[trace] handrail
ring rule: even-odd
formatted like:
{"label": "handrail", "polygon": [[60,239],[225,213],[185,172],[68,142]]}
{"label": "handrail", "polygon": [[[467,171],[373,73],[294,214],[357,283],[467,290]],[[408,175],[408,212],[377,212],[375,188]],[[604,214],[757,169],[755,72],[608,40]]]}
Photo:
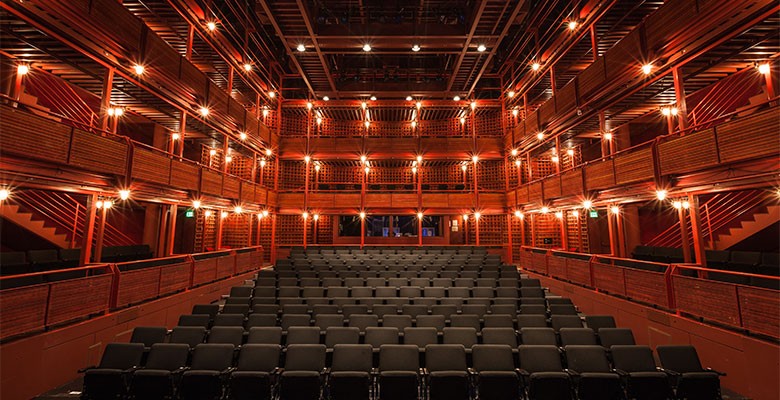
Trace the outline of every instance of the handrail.
{"label": "handrail", "polygon": [[[221,252],[221,256],[204,259],[199,268],[191,253],[155,259],[117,263],[102,263],[67,269],[4,276],[0,276],[0,286],[13,286],[0,290],[0,342],[29,334],[47,330],[126,307],[220,280],[240,275],[263,267],[263,246],[251,246],[244,248]],[[193,280],[194,274],[199,274],[199,280]]]}
{"label": "handrail", "polygon": [[[521,246],[519,252],[520,267],[553,278],[594,289],[604,293],[665,310],[680,316],[689,316],[740,331],[745,331],[778,340],[780,335],[776,328],[780,321],[780,304],[776,300],[780,294],[780,277],[750,273],[704,268],[697,264],[668,264],[623,258],[607,255],[567,252],[529,246]],[[583,255],[578,259],[557,255],[561,253]],[[746,285],[746,281],[762,282],[760,286]],[[652,266],[657,268],[643,270],[642,266]],[[714,274],[722,278],[717,280],[709,278]],[[693,272],[685,274],[685,270]]]}

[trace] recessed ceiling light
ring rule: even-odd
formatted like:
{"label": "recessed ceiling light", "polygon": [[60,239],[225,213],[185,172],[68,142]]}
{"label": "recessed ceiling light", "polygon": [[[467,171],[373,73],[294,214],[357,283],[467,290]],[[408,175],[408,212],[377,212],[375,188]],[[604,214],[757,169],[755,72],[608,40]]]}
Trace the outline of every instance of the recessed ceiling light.
{"label": "recessed ceiling light", "polygon": [[206,25],[208,30],[211,31],[215,31],[217,27],[216,22],[212,21],[208,21]]}
{"label": "recessed ceiling light", "polygon": [[305,45],[301,43],[297,45],[297,51],[301,52],[305,52],[306,50],[306,49]]}
{"label": "recessed ceiling light", "polygon": [[376,101],[377,99],[377,97],[372,95],[370,98],[371,101]]}
{"label": "recessed ceiling light", "polygon": [[243,66],[244,70],[248,72],[250,72],[252,69],[253,68],[251,63],[245,63]]}
{"label": "recessed ceiling light", "polygon": [[578,24],[576,21],[569,21],[567,25],[569,30],[575,30],[577,28]]}
{"label": "recessed ceiling light", "polygon": [[461,100],[460,96],[457,95],[453,97],[454,102],[455,101],[459,101]]}
{"label": "recessed ceiling light", "polygon": [[537,62],[533,62],[531,66],[532,70],[537,71],[540,69],[541,65],[541,64]]}
{"label": "recessed ceiling light", "polygon": [[422,49],[421,48],[418,44],[414,44],[412,47],[412,51],[414,52],[418,52]]}
{"label": "recessed ceiling light", "polygon": [[485,45],[483,44],[479,44],[477,48],[478,53],[479,52],[483,52],[487,49]]}
{"label": "recessed ceiling light", "polygon": [[363,45],[362,50],[366,52],[370,52],[372,50],[372,46],[371,48],[370,44],[367,43]]}
{"label": "recessed ceiling light", "polygon": [[329,97],[330,96],[323,96],[322,100],[324,101],[328,101],[330,100]]}
{"label": "recessed ceiling light", "polygon": [[413,100],[412,96],[407,96],[406,99],[406,101],[411,101]]}

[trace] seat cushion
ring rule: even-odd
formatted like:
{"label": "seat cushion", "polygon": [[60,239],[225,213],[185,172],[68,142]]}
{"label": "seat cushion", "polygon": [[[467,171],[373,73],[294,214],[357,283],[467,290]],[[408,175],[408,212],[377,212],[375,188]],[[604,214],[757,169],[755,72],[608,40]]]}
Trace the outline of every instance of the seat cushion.
{"label": "seat cushion", "polygon": [[330,376],[337,379],[342,378],[369,379],[369,373],[361,371],[337,371],[335,372],[331,372]]}
{"label": "seat cushion", "polygon": [[319,377],[321,373],[314,371],[286,371],[282,373],[282,378],[304,378]]}
{"label": "seat cushion", "polygon": [[146,369],[136,370],[133,376],[136,377],[164,377],[166,378],[171,376],[171,372],[167,370]]}

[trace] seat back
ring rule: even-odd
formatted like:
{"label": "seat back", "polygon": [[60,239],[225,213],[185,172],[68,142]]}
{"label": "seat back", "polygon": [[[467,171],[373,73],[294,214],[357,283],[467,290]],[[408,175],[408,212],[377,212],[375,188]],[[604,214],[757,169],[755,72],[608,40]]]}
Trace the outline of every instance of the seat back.
{"label": "seat back", "polygon": [[606,348],[610,348],[615,345],[636,345],[632,330],[628,328],[602,328],[598,330],[599,339],[602,346]]}
{"label": "seat back", "polygon": [[430,344],[435,344],[438,342],[437,331],[435,328],[406,328],[403,330],[404,334],[403,340],[405,345],[414,345],[419,348],[423,348]]}
{"label": "seat back", "polygon": [[595,334],[591,328],[561,328],[559,332],[561,342],[561,346],[576,345],[597,345],[597,342]]}
{"label": "seat back", "polygon": [[679,373],[700,372],[704,370],[697,353],[695,347],[688,345],[671,345],[667,346],[659,346],[656,348],[662,367]]}
{"label": "seat back", "polygon": [[389,344],[398,344],[399,338],[399,329],[392,327],[367,327],[365,332],[364,343],[370,345],[375,349],[379,349],[382,345]]}
{"label": "seat back", "polygon": [[617,345],[610,348],[615,368],[629,373],[636,372],[652,372],[656,371],[656,367],[651,347],[645,346],[635,346]]}
{"label": "seat back", "polygon": [[295,344],[287,346],[285,369],[287,371],[321,371],[325,368],[326,348],[324,345],[314,344]]}
{"label": "seat back", "polygon": [[276,314],[258,314],[254,313],[249,315],[246,326],[250,329],[254,327],[271,327],[276,326],[278,321]]}
{"label": "seat back", "polygon": [[425,359],[426,367],[430,372],[445,371],[463,371],[467,370],[466,352],[464,346],[457,344],[434,344],[425,346],[425,351],[426,355]]}
{"label": "seat back", "polygon": [[99,368],[126,370],[135,366],[140,366],[144,351],[144,344],[140,343],[108,343],[102,356],[100,361]]}
{"label": "seat back", "polygon": [[331,327],[326,329],[325,338],[325,344],[327,348],[333,348],[337,345],[342,344],[358,344],[360,339],[360,329],[353,327]]}
{"label": "seat back", "polygon": [[208,315],[212,320],[216,316],[219,311],[219,305],[215,304],[197,304],[193,306],[191,314],[204,314]]}
{"label": "seat back", "polygon": [[296,344],[320,344],[320,332],[319,328],[315,327],[293,326],[288,329],[287,338],[287,345]]}
{"label": "seat back", "polygon": [[200,344],[195,347],[192,358],[191,367],[192,370],[200,370],[223,371],[231,367],[234,353],[234,346],[231,344],[213,344]]}
{"label": "seat back", "polygon": [[595,372],[599,373],[606,372],[611,372],[610,366],[605,349],[600,346],[589,346],[571,345],[564,348],[566,356],[568,368],[572,369],[578,372]]}
{"label": "seat back", "polygon": [[149,353],[145,368],[149,369],[173,371],[185,366],[188,360],[190,347],[186,344],[180,343],[159,343],[153,345]]}
{"label": "seat back", "polygon": [[595,332],[599,332],[599,329],[604,328],[616,328],[616,324],[614,318],[610,315],[589,315],[585,317],[585,322],[588,328],[590,328]]}
{"label": "seat back", "polygon": [[370,372],[372,368],[372,358],[373,350],[371,345],[367,344],[336,344],[333,350],[333,358],[331,366],[331,371],[349,371]]}
{"label": "seat back", "polygon": [[343,315],[338,314],[321,314],[315,316],[314,325],[323,331],[329,328],[334,327],[343,327],[344,323]]}
{"label": "seat back", "polygon": [[534,327],[530,328],[521,328],[520,330],[522,342],[525,345],[557,345],[557,341],[555,333],[552,328],[542,327]]}
{"label": "seat back", "polygon": [[464,327],[451,327],[443,329],[443,344],[460,344],[469,350],[473,345],[477,344],[477,332],[474,328]]}
{"label": "seat back", "polygon": [[356,315],[351,315],[349,318],[349,326],[357,328],[363,333],[367,327],[378,327],[378,316],[374,315],[364,314],[358,314]]}
{"label": "seat back", "polygon": [[559,348],[553,345],[522,345],[518,347],[519,364],[520,368],[530,373],[543,372],[562,372],[563,368]]}
{"label": "seat back", "polygon": [[445,327],[445,323],[446,321],[444,315],[419,315],[416,320],[416,327],[433,327],[438,331],[442,331]]}
{"label": "seat back", "polygon": [[187,344],[191,348],[195,347],[198,344],[202,343],[206,334],[206,330],[204,327],[194,326],[177,326],[173,328],[170,338],[170,343],[180,343]]}
{"label": "seat back", "polygon": [[511,328],[485,328],[481,330],[482,336],[482,342],[486,345],[506,345],[512,348],[517,348],[518,344],[517,336],[515,330]]}
{"label": "seat back", "polygon": [[249,329],[249,334],[247,340],[247,344],[266,344],[277,345],[281,344],[282,338],[282,327],[253,327]]}
{"label": "seat back", "polygon": [[450,327],[470,327],[476,329],[480,329],[480,317],[475,314],[460,314],[456,315],[452,315]]}
{"label": "seat back", "polygon": [[572,328],[582,328],[582,322],[578,316],[570,315],[553,315],[551,318],[551,324],[553,328],[556,332],[565,327]]}
{"label": "seat back", "polygon": [[244,314],[226,314],[218,314],[214,319],[213,327],[224,326],[236,326],[243,327],[244,321]]}
{"label": "seat back", "polygon": [[164,342],[167,334],[167,329],[164,327],[154,327],[140,326],[134,328],[130,341],[132,343],[142,343],[146,347],[150,347],[154,344]]}
{"label": "seat back", "polygon": [[479,372],[484,371],[513,371],[515,367],[514,362],[514,358],[511,347],[507,345],[495,344],[482,344],[473,346],[472,351],[472,364],[474,369]]}
{"label": "seat back", "polygon": [[206,343],[230,344],[236,347],[240,346],[242,344],[243,340],[244,331],[242,327],[232,326],[218,326],[211,329]]}
{"label": "seat back", "polygon": [[419,351],[417,346],[413,345],[380,345],[379,368],[380,371],[409,371],[416,372],[420,369],[419,362]]}
{"label": "seat back", "polygon": [[281,351],[281,346],[272,344],[247,344],[241,347],[237,364],[237,369],[241,371],[255,371],[270,372],[279,366],[279,362]]}
{"label": "seat back", "polygon": [[180,316],[178,320],[177,326],[182,326],[199,327],[208,328],[210,321],[210,316],[205,314],[186,314]]}
{"label": "seat back", "polygon": [[486,315],[484,318],[484,327],[503,327],[512,328],[514,327],[514,323],[512,319],[512,315],[504,314],[494,314],[490,315]]}

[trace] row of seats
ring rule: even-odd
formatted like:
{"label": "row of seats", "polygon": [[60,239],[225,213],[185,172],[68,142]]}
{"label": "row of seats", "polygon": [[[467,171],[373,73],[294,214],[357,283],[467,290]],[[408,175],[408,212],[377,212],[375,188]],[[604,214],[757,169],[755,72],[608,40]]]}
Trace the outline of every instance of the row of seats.
{"label": "row of seats", "polygon": [[[356,277],[344,278],[333,277],[317,278],[302,278],[292,277],[288,278],[260,277],[255,280],[254,287],[298,286],[302,287],[321,286],[326,288],[335,287],[382,287],[386,286],[395,287],[411,286],[422,287],[473,287],[542,287],[539,279],[523,278],[457,278],[437,277],[433,278],[423,277],[410,278],[402,277],[383,277],[361,278]],[[253,294],[235,294],[231,290],[231,296],[248,297]],[[247,292],[251,289],[239,289]]]}
{"label": "row of seats", "polygon": [[385,255],[398,254],[406,254],[410,255],[423,254],[449,254],[466,255],[475,254],[488,255],[487,248],[479,246],[427,246],[423,247],[413,246],[395,246],[391,247],[381,246],[365,246],[361,248],[360,246],[321,246],[311,247],[293,246],[290,252],[292,258],[298,255],[306,255],[351,254],[359,255],[364,254],[381,254]]}
{"label": "row of seats", "polygon": [[503,269],[499,271],[475,270],[454,271],[450,270],[361,270],[363,271],[349,270],[336,271],[330,270],[317,270],[309,269],[307,270],[281,270],[275,272],[275,276],[281,278],[317,278],[321,279],[334,278],[346,279],[355,278],[365,279],[378,278],[386,279],[397,278],[404,278],[408,279],[421,278],[431,279],[442,278],[452,279],[463,278],[473,279],[482,278],[489,278],[493,279],[506,278],[518,279],[519,273],[514,269]]}
{"label": "row of seats", "polygon": [[277,288],[272,286],[264,287],[248,288],[245,293],[230,296],[241,298],[263,297],[268,298],[287,298],[302,297],[306,298],[319,297],[431,297],[439,298],[452,297],[468,298],[473,297],[491,298],[498,297],[544,297],[540,287],[504,287],[484,286],[474,287],[464,286],[460,287],[430,286],[423,287],[417,286],[354,286],[350,287],[296,286],[281,286]]}
{"label": "row of seats", "polygon": [[292,344],[283,349],[278,345],[249,344],[242,346],[236,355],[235,347],[229,344],[197,344],[191,352],[186,344],[159,343],[152,345],[144,362],[144,345],[139,343],[112,343],[107,346],[99,365],[85,370],[83,398],[88,399],[114,399],[128,395],[134,398],[227,399],[334,400],[381,399],[417,400],[424,397],[433,400],[514,400],[520,398],[554,400],[605,400],[634,398],[647,399],[720,399],[719,373],[702,367],[695,349],[690,346],[659,346],[657,350],[663,369],[656,367],[652,350],[648,346],[620,345],[611,347],[611,359],[602,346],[572,345],[563,348],[541,345],[474,345],[469,358],[464,346],[457,344],[432,344],[425,346],[425,359],[420,361],[418,345],[381,345],[376,358],[371,345],[335,345],[329,358],[326,346],[319,344]]}
{"label": "row of seats", "polygon": [[[12,275],[35,272],[41,272],[59,269],[78,267],[81,249],[64,249],[30,250],[26,252],[6,252],[0,253],[0,275]],[[151,258],[152,253],[148,245],[140,245],[116,246],[103,247],[101,262],[115,262],[130,261]]]}
{"label": "row of seats", "polygon": [[418,324],[418,326],[392,327],[366,327],[362,330],[357,327],[331,326],[290,326],[284,332],[280,326],[255,326],[246,331],[240,326],[215,326],[208,330],[201,326],[176,326],[169,332],[163,327],[138,327],[134,329],[130,343],[142,343],[148,348],[157,343],[183,343],[193,347],[202,343],[212,343],[231,344],[237,347],[247,344],[276,344],[281,345],[304,344],[324,344],[330,349],[339,344],[369,344],[377,351],[382,344],[414,344],[423,351],[427,344],[460,344],[469,349],[478,344],[503,344],[515,348],[519,345],[549,345],[563,347],[569,345],[600,345],[608,349],[615,345],[634,345],[635,341],[632,331],[627,328],[603,327],[596,330],[589,328],[561,328],[557,331],[549,327],[524,327],[517,330],[511,327],[485,327],[480,329],[479,325],[474,326],[446,327],[441,324],[435,326]]}

